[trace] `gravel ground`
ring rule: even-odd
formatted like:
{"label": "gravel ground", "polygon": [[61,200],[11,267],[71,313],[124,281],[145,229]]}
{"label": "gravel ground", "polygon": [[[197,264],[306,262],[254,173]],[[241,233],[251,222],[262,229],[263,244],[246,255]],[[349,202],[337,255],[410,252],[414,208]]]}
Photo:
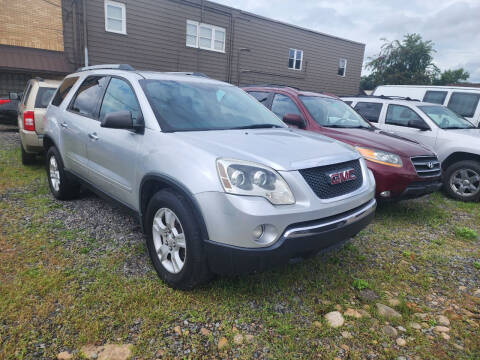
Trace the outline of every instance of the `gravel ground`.
{"label": "gravel ground", "polygon": [[[365,302],[372,304],[380,299],[401,297],[403,302],[412,312],[427,313],[417,317],[423,327],[419,333],[429,339],[438,339],[434,329],[435,317],[448,311],[461,317],[468,308],[467,321],[473,321],[473,327],[480,314],[474,305],[461,305],[458,294],[473,294],[480,286],[479,271],[471,265],[479,258],[478,242],[474,251],[431,256],[428,252],[438,239],[451,236],[451,228],[447,226],[435,226],[418,218],[411,220],[418,228],[412,244],[411,239],[397,238],[395,233],[390,233],[381,226],[396,220],[395,226],[401,226],[403,216],[407,217],[419,208],[429,209],[429,197],[398,204],[380,206],[376,222],[345,248],[326,255],[321,255],[320,264],[329,262],[347,264],[341,271],[347,276],[366,276],[376,270],[394,268],[405,273],[407,278],[402,281],[403,289],[375,291],[367,290],[352,292],[345,298],[322,300],[323,284],[312,306],[311,294],[304,287],[317,276],[323,280],[327,291],[336,292],[335,281],[326,274],[313,275],[305,271],[305,279],[278,290],[285,293],[283,298],[277,299],[270,305],[264,298],[238,300],[233,306],[238,308],[238,319],[246,314],[260,312],[267,306],[271,308],[273,318],[292,318],[288,325],[303,331],[305,326],[316,328],[315,314],[334,307],[342,311],[349,306],[366,309],[374,314]],[[24,194],[35,193],[35,201],[50,204],[44,218],[46,223],[59,225],[57,233],[62,241],[62,246],[68,253],[77,254],[88,248],[88,256],[73,260],[73,265],[93,269],[99,261],[110,257],[121,249],[121,266],[115,270],[126,279],[155,278],[156,274],[151,265],[144,245],[145,239],[134,216],[85,190],[78,199],[66,202],[57,201],[45,189],[45,177],[35,179],[28,187],[10,188],[0,195],[0,200],[19,207],[27,206]],[[146,323],[140,318],[132,324],[123,340],[153,351],[159,357],[195,358],[196,350],[212,358],[212,341],[200,340],[204,349],[192,347],[191,334],[206,333],[213,337],[214,344],[219,344],[226,332],[219,321],[206,310],[203,321],[187,318],[180,312],[169,322],[173,325],[167,330],[159,330],[162,348],[156,351],[158,337],[151,336],[151,340],[141,339]],[[385,339],[371,350],[371,343],[359,346],[355,344],[338,348],[338,343],[347,342],[348,336],[328,333],[308,345],[319,348],[319,359],[323,350],[341,359],[358,358],[378,359],[385,358],[408,359],[420,359],[413,348],[393,345],[399,356],[392,357],[380,355],[379,347],[387,351],[392,345]],[[274,328],[267,329],[264,321],[251,319],[247,323],[230,318],[233,323],[232,333],[249,334],[252,338],[241,340],[245,343],[261,341],[255,337],[265,336],[265,331],[276,335],[275,342],[281,337]],[[15,128],[0,125],[0,150],[11,149],[19,146],[19,138]],[[349,322],[345,329],[359,336],[369,333],[381,333],[383,324],[376,319],[371,319],[368,331],[360,329],[360,324]],[[250,355],[255,358],[270,358],[268,342],[264,342]],[[427,276],[432,284],[429,293],[422,293],[414,280]],[[470,342],[458,335],[451,343],[460,354]],[[454,219],[471,219],[459,207],[445,223]],[[231,358],[240,356],[234,348],[231,353],[215,354],[224,358]],[[22,226],[27,230],[31,220],[27,217],[22,220]],[[201,301],[205,294],[196,296],[191,297],[193,303]],[[413,330],[409,329],[408,342],[415,342]],[[350,356],[350,351],[358,351],[361,357]],[[400,206],[405,214],[398,213],[396,206]],[[62,348],[77,351],[68,345]],[[228,285],[235,291],[236,285]],[[217,289],[219,296],[220,300],[222,291]],[[98,344],[103,344],[105,340],[100,339]],[[343,307],[334,303],[343,302]],[[381,238],[389,241],[375,241]],[[233,337],[230,333],[230,345]],[[478,224],[473,224],[478,231]],[[442,353],[438,358],[445,358]]]}

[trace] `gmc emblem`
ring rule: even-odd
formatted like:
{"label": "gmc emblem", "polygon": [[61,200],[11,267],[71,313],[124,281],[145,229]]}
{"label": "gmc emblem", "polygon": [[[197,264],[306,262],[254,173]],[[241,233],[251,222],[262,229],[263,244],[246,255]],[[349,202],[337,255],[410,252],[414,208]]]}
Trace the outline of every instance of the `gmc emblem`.
{"label": "gmc emblem", "polygon": [[347,170],[341,171],[334,173],[329,174],[330,180],[331,185],[335,185],[350,181],[352,181],[356,179],[355,170],[353,169],[349,169]]}

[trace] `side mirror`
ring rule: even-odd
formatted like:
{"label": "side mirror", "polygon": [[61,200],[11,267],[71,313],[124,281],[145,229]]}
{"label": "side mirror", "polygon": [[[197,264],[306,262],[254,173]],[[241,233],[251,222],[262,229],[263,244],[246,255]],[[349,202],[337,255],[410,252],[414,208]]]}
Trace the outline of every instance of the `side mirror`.
{"label": "side mirror", "polygon": [[408,127],[410,127],[418,129],[422,131],[426,131],[431,130],[430,128],[423,120],[419,119],[413,119],[408,122]]}
{"label": "side mirror", "polygon": [[305,123],[303,119],[300,115],[296,114],[285,114],[283,117],[282,121],[288,125],[296,127],[300,129],[305,129],[306,127]]}
{"label": "side mirror", "polygon": [[131,111],[123,111],[107,113],[101,123],[101,127],[107,128],[118,129],[122,129],[133,130],[137,131],[144,127],[141,125],[134,125]]}
{"label": "side mirror", "polygon": [[15,92],[10,92],[9,95],[9,99],[12,100],[19,100],[20,98],[19,94]]}

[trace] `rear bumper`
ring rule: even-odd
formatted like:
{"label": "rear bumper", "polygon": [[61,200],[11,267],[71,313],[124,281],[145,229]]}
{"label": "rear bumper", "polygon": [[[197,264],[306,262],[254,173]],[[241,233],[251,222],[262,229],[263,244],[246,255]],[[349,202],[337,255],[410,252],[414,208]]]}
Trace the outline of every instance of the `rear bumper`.
{"label": "rear bumper", "polygon": [[290,259],[298,257],[308,253],[321,251],[342,243],[346,240],[355,235],[364,228],[373,220],[377,202],[373,199],[362,205],[349,211],[328,218],[293,224],[287,227],[280,238],[272,246],[259,248],[243,248],[211,241],[206,241],[206,249],[210,268],[214,273],[230,275],[261,271],[279,264],[286,263]]}
{"label": "rear bumper", "polygon": [[43,151],[43,135],[39,135],[34,131],[29,131],[22,129],[21,128],[19,132],[20,134],[21,142],[25,151],[28,153],[39,153]]}

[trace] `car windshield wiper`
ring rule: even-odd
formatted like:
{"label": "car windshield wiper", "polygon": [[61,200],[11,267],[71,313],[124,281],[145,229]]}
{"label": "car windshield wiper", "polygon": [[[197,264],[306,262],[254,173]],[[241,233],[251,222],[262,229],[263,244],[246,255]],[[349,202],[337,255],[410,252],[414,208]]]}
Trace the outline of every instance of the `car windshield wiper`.
{"label": "car windshield wiper", "polygon": [[464,127],[455,126],[451,127],[448,127],[442,128],[447,130],[450,129],[475,129],[475,127],[471,126],[473,127]]}
{"label": "car windshield wiper", "polygon": [[266,124],[254,124],[236,127],[228,128],[233,130],[236,129],[250,129],[269,128],[282,128],[282,126],[274,124],[270,124],[264,123]]}
{"label": "car windshield wiper", "polygon": [[355,128],[370,129],[370,127],[360,125],[356,126],[348,126],[332,124],[333,125],[322,125],[323,127],[334,128]]}

